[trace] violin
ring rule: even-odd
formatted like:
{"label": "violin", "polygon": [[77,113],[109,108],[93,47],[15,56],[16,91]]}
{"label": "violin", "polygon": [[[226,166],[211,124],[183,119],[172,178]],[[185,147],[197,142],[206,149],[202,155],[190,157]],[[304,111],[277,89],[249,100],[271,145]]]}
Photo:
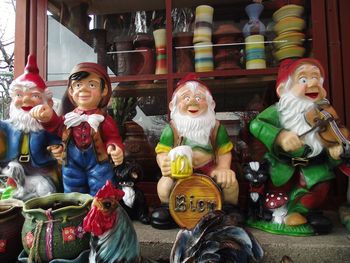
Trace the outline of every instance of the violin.
{"label": "violin", "polygon": [[341,156],[340,156],[343,161],[345,161],[346,165],[350,167],[350,151],[349,132],[347,128],[341,123],[339,118],[334,108],[329,104],[328,100],[323,100],[319,103],[317,103],[317,107],[315,107],[309,111],[304,114],[304,116],[307,122],[312,128],[298,137],[302,137],[310,132],[316,130],[319,136],[325,147],[329,148],[333,146],[340,145],[343,147],[343,152]]}

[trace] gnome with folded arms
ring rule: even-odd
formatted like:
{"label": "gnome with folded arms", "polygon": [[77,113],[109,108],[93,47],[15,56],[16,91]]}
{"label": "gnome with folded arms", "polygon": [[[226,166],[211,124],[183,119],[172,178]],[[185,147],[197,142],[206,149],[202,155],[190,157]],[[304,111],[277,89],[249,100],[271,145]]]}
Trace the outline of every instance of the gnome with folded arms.
{"label": "gnome with folded arms", "polygon": [[[88,193],[94,196],[107,180],[115,181],[113,165],[120,165],[123,161],[123,153],[124,147],[117,126],[112,117],[108,115],[104,109],[109,101],[111,94],[111,83],[108,75],[106,71],[101,65],[95,63],[85,62],[79,64],[74,67],[70,75],[66,94],[75,108],[73,111],[67,113],[62,116],[57,116],[50,105],[46,104],[40,105],[31,110],[31,115],[40,122],[46,130],[61,137],[64,150],[62,154],[62,171],[64,192],[75,192]],[[113,163],[109,161],[109,156]]]}
{"label": "gnome with folded arms", "polygon": [[[330,180],[334,178],[333,169],[340,164],[343,151],[342,145],[338,143],[327,145],[322,138],[320,131],[325,127],[317,125],[322,122],[311,123],[315,118],[308,119],[309,114],[313,114],[317,117],[328,112],[333,109],[326,98],[326,91],[323,86],[325,72],[319,61],[309,58],[295,60],[287,59],[282,62],[279,69],[276,87],[277,94],[280,98],[278,102],[260,113],[250,124],[250,132],[267,146],[268,151],[266,155],[270,165],[270,182],[268,196],[273,198],[287,193],[288,199],[287,209],[281,222],[289,227],[308,223],[316,233],[326,233],[330,231],[332,226],[331,222],[319,209],[327,198],[330,187]],[[272,199],[267,200],[267,205],[274,206]]]}
{"label": "gnome with folded arms", "polygon": [[[11,84],[9,90],[11,99],[9,119],[0,122],[0,161],[1,167],[5,169],[10,162],[13,167],[18,167],[21,173],[16,175],[19,180],[15,180],[10,176],[7,184],[14,189],[18,189],[25,186],[25,178],[32,175],[41,176],[45,176],[47,180],[51,181],[49,192],[55,191],[55,188],[59,187],[59,173],[57,169],[57,162],[54,157],[55,155],[59,156],[60,150],[60,140],[58,137],[46,132],[42,125],[35,120],[30,114],[30,110],[37,105],[45,103],[52,106],[53,105],[52,94],[46,86],[44,80],[40,77],[35,55],[29,55],[23,74],[16,78]],[[29,191],[29,189],[21,189],[24,191]]]}
{"label": "gnome with folded arms", "polygon": [[157,159],[162,175],[157,186],[158,195],[162,204],[160,208],[155,209],[152,214],[151,223],[153,227],[163,229],[171,228],[175,225],[170,215],[168,206],[170,193],[176,182],[176,180],[171,172],[171,160],[178,155],[185,156],[191,163],[194,172],[204,174],[210,176],[223,189],[224,203],[223,209],[228,211],[238,212],[238,184],[235,173],[231,168],[231,162],[232,156],[231,152],[233,145],[229,138],[225,127],[216,120],[215,111],[215,103],[211,94],[207,86],[202,81],[198,80],[195,74],[191,73],[179,81],[169,104],[171,121],[162,132],[159,143],[156,147]]}

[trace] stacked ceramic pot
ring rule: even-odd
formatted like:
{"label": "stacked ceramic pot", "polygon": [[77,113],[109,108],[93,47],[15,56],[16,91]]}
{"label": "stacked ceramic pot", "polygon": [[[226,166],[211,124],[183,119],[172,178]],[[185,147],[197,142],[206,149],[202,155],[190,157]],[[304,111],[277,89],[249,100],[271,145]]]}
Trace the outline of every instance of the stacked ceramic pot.
{"label": "stacked ceramic pot", "polygon": [[274,45],[274,54],[275,58],[279,61],[289,58],[299,58],[304,56],[305,50],[304,44],[305,36],[303,32],[306,23],[302,16],[304,9],[303,7],[298,5],[291,4],[283,6],[273,13],[273,19],[275,23],[273,28],[276,35],[273,41]]}
{"label": "stacked ceramic pot", "polygon": [[249,21],[244,25],[243,30],[243,34],[245,38],[245,55],[246,69],[261,69],[266,68],[265,47],[265,36],[264,38],[265,30],[265,26],[259,19],[264,7],[261,3],[253,3],[246,6],[245,11],[248,17],[249,17]]}
{"label": "stacked ceramic pot", "polygon": [[214,49],[214,54],[215,68],[216,70],[227,69],[232,69],[239,68],[239,61],[241,56],[240,53],[240,46],[236,43],[240,42],[241,36],[241,31],[232,24],[228,22],[227,24],[223,24],[218,27],[215,31],[213,37],[215,46]]}
{"label": "stacked ceramic pot", "polygon": [[196,8],[195,17],[195,24],[193,40],[195,55],[195,72],[203,72],[212,71],[214,67],[213,59],[212,36],[212,30],[213,14],[214,10],[211,6],[205,5],[201,5]]}
{"label": "stacked ceramic pot", "polygon": [[166,43],[166,29],[161,28],[163,29],[158,29],[153,31],[154,41],[155,41],[156,55],[156,63],[155,74],[166,74],[167,72],[167,62]]}

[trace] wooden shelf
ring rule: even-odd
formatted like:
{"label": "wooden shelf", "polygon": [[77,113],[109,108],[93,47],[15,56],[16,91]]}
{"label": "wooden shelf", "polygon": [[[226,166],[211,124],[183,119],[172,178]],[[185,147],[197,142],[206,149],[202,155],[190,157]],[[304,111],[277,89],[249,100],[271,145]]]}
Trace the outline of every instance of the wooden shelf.
{"label": "wooden shelf", "polygon": [[[213,94],[218,94],[224,92],[235,90],[239,92],[243,92],[259,90],[259,88],[274,85],[276,78],[277,69],[271,68],[272,69],[256,70],[225,70],[202,73],[198,73],[198,75],[208,86],[211,90]],[[135,78],[128,76],[121,79],[132,79],[134,82],[120,82],[117,86],[113,85],[113,95],[126,97],[131,96],[136,97],[158,95],[166,97],[167,87],[167,82],[164,80],[160,80],[153,83],[142,84],[135,82]],[[179,74],[167,74],[171,81],[176,81],[186,75],[186,73]],[[119,77],[113,77],[115,81],[120,81]],[[138,78],[143,80],[142,76]],[[235,76],[235,78],[231,77]]]}

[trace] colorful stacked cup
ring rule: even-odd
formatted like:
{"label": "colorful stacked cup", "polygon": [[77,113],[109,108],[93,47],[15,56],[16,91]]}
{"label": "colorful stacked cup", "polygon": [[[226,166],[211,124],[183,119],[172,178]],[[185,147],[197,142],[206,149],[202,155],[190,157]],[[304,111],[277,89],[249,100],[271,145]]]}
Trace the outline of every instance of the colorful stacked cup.
{"label": "colorful stacked cup", "polygon": [[298,5],[290,4],[280,7],[273,15],[273,20],[275,21],[274,30],[277,36],[274,39],[274,55],[277,60],[280,61],[287,58],[296,58],[303,57],[305,50],[304,46],[305,34],[302,32],[305,27],[305,20],[301,17],[304,11],[304,7]]}
{"label": "colorful stacked cup", "polygon": [[153,31],[154,41],[155,41],[156,55],[156,65],[155,74],[166,74],[167,72],[167,63],[166,44],[166,30],[164,29],[158,29]]}
{"label": "colorful stacked cup", "polygon": [[214,10],[213,7],[206,5],[201,5],[196,8],[195,17],[195,26],[193,40],[195,55],[195,72],[201,72],[212,71],[214,68],[213,57],[212,42],[212,30],[213,14]]}
{"label": "colorful stacked cup", "polygon": [[246,65],[246,69],[261,69],[266,68],[265,50],[264,41],[264,36],[262,35],[252,35],[245,38],[245,47]]}
{"label": "colorful stacked cup", "polygon": [[213,58],[213,54],[212,43],[210,42],[202,42],[194,44],[195,58],[195,71],[198,72],[203,72],[212,71],[214,67]]}
{"label": "colorful stacked cup", "polygon": [[212,34],[212,30],[213,14],[214,10],[213,7],[206,5],[201,5],[196,8],[195,17],[195,23],[194,34],[193,43],[206,42],[211,42]]}

